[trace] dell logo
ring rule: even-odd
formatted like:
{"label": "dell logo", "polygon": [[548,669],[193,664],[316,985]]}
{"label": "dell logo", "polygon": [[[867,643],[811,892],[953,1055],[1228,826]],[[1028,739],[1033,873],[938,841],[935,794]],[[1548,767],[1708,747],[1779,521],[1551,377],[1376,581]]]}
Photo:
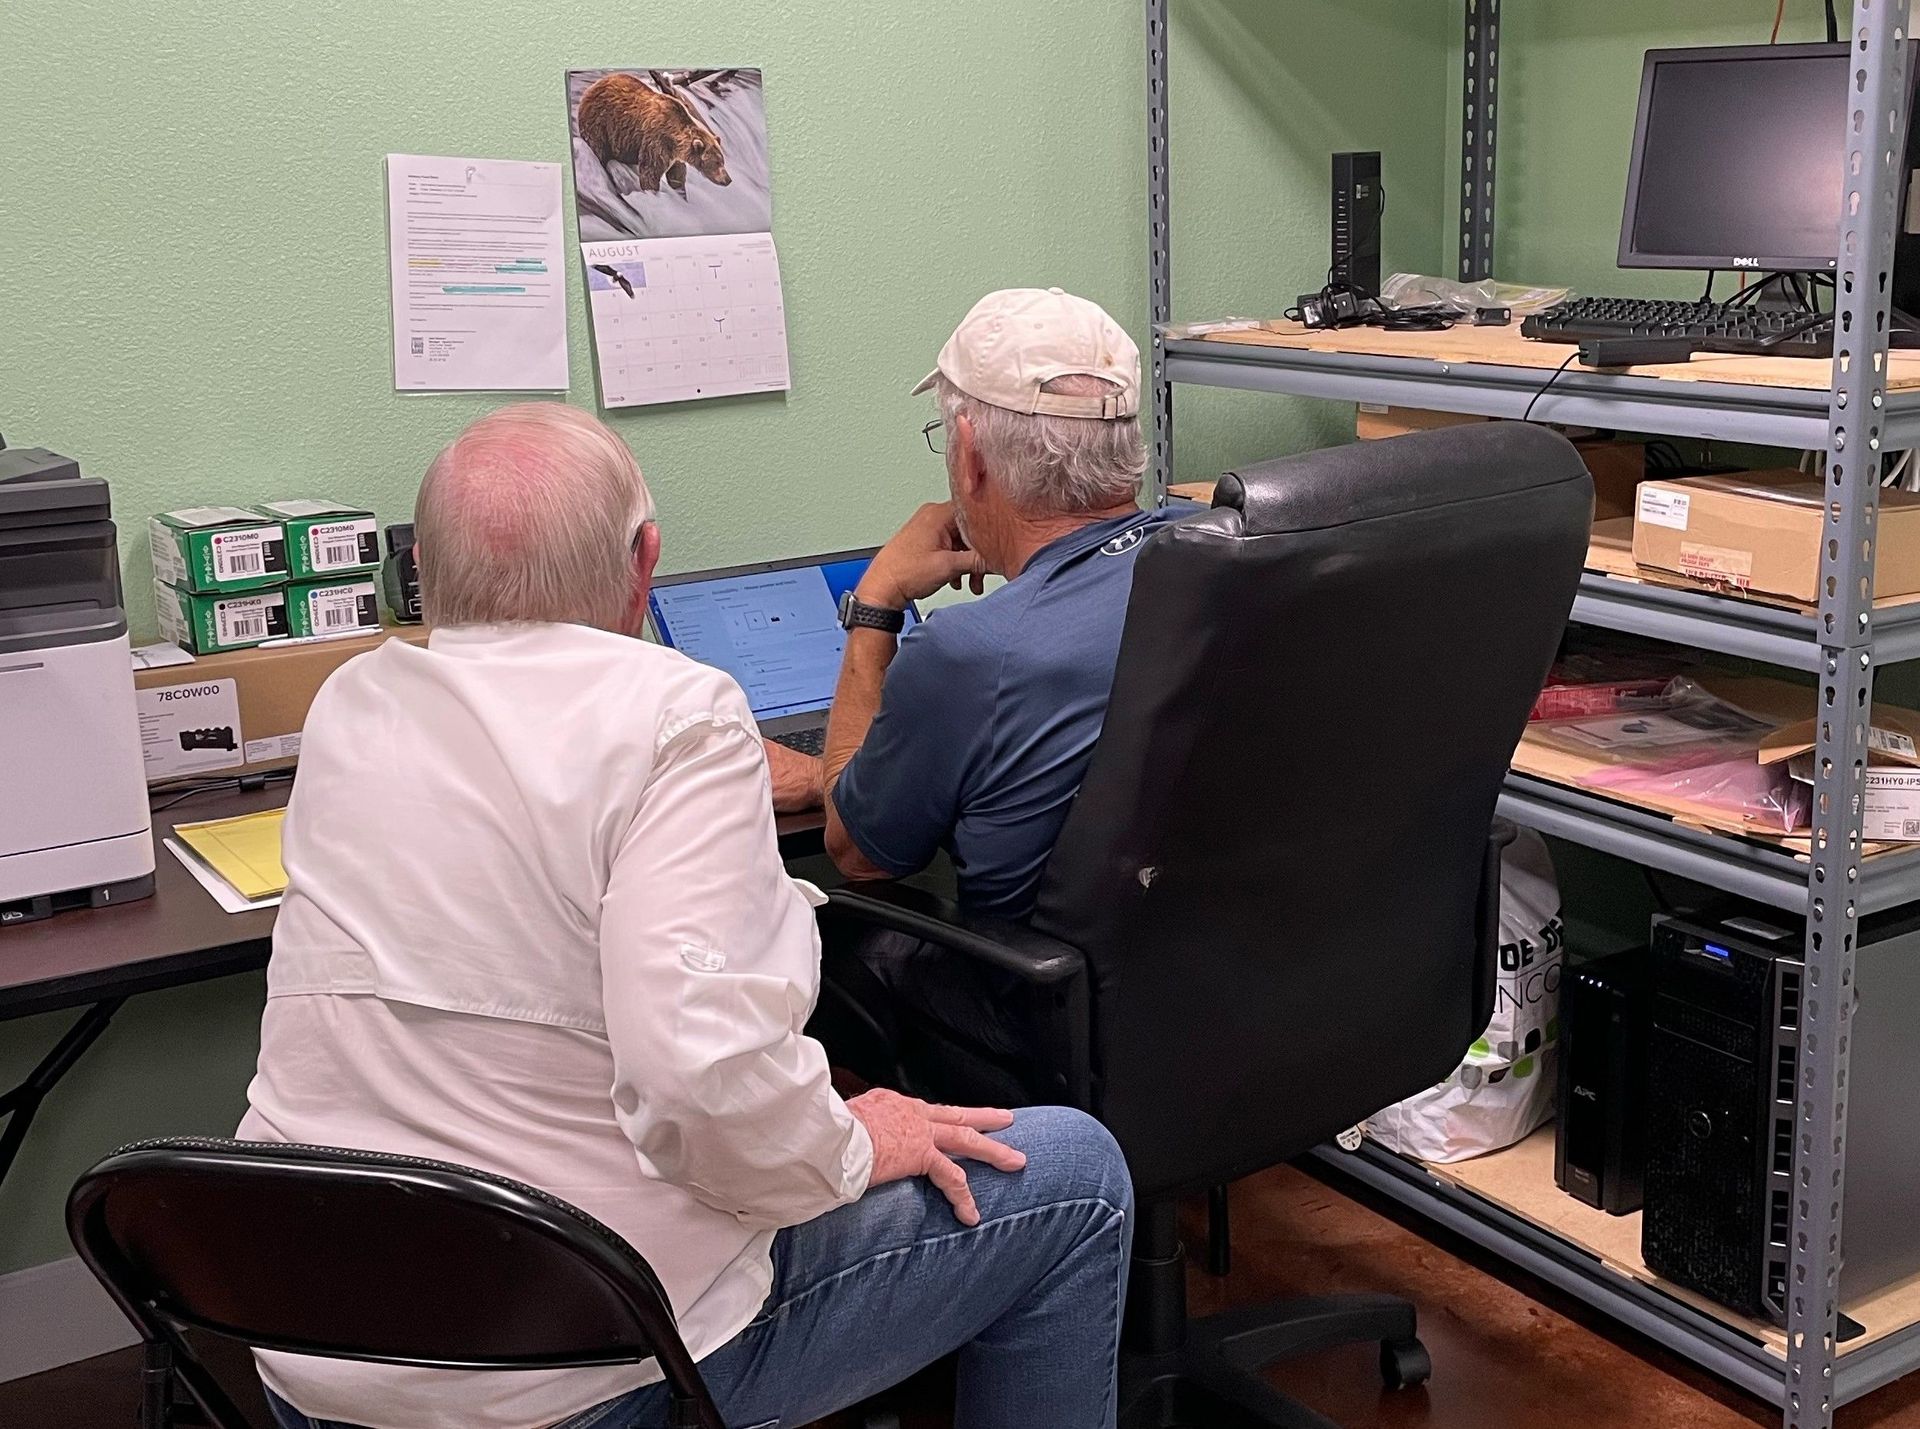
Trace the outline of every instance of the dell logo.
{"label": "dell logo", "polygon": [[1732,266],[1737,269],[1758,269],[1761,265],[1757,258],[1736,256],[1732,258]]}

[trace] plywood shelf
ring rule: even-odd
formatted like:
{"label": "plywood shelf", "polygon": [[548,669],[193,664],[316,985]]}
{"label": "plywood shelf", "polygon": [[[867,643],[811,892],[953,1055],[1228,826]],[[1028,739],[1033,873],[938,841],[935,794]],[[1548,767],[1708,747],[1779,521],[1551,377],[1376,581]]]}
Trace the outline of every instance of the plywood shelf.
{"label": "plywood shelf", "polygon": [[[1594,1258],[1609,1271],[1653,1287],[1760,1344],[1770,1356],[1785,1362],[1786,1333],[1768,1322],[1739,1314],[1649,1271],[1640,1253],[1641,1215],[1613,1216],[1585,1204],[1560,1190],[1554,1180],[1554,1126],[1550,1123],[1513,1147],[1471,1160],[1444,1165],[1422,1163],[1430,1174],[1530,1222]],[[1920,1322],[1920,1276],[1914,1276],[1843,1305],[1844,1311],[1861,1325],[1863,1332],[1839,1346],[1843,1357]]]}

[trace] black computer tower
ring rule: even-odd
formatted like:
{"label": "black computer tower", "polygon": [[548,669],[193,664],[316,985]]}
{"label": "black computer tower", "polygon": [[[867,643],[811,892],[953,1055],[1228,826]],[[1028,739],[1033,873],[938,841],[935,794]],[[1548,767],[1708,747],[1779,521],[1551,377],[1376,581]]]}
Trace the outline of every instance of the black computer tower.
{"label": "black computer tower", "polygon": [[1381,186],[1382,165],[1380,152],[1341,152],[1332,155],[1330,282],[1335,285],[1348,284],[1368,294],[1377,296],[1382,279],[1381,268],[1384,192]]}
{"label": "black computer tower", "polygon": [[[1808,995],[1799,922],[1772,913],[1710,920],[1656,917],[1649,956],[1651,995],[1642,1255],[1655,1273],[1743,1313],[1784,1325],[1789,1281],[1801,1010]],[[1909,918],[1863,924],[1858,948],[1849,1079],[1841,1286],[1843,1303],[1920,1271],[1920,1215],[1915,1214],[1915,1187],[1920,1185],[1920,1097],[1913,1096],[1902,1052],[1920,1015],[1920,922]]]}
{"label": "black computer tower", "polygon": [[1555,1183],[1575,1198],[1617,1216],[1641,1209],[1645,1127],[1648,1025],[1647,950],[1633,948],[1572,967],[1561,983],[1559,1093],[1555,1143]]}

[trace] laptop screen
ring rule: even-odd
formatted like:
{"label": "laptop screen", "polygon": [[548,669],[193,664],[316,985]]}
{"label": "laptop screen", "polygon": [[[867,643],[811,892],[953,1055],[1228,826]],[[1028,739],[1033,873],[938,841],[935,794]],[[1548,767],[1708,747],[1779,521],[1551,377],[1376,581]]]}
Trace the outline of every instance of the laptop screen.
{"label": "laptop screen", "polygon": [[[650,615],[661,642],[699,661],[724,670],[743,688],[757,720],[824,710],[832,701],[847,633],[839,626],[837,609],[842,593],[857,586],[872,558],[864,556],[755,572],[692,579],[656,586],[649,595]],[[906,624],[913,625],[917,614],[909,607]]]}

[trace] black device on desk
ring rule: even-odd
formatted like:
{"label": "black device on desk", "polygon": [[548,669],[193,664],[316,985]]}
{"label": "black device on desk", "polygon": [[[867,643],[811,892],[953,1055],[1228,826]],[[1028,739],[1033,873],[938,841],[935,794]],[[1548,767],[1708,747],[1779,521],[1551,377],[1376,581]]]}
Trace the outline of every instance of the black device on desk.
{"label": "black device on desk", "polygon": [[407,623],[420,623],[423,619],[418,569],[414,554],[415,537],[413,523],[396,523],[385,528],[386,557],[382,571],[383,590],[388,606],[396,620]]}
{"label": "black device on desk", "polygon": [[[1832,322],[1818,314],[1821,287],[1834,269],[1851,90],[1849,47],[1842,43],[1649,50],[1645,59],[1617,258],[1620,267],[1742,271],[1778,276],[1721,303],[1585,297],[1525,318],[1523,336],[1554,342],[1666,341],[1670,346],[1595,350],[1591,366],[1684,360],[1690,350],[1823,357],[1832,353]],[[1895,309],[1920,308],[1920,254],[1911,221],[1898,232],[1892,298]],[[1894,346],[1920,346],[1920,329],[1896,319]],[[1906,213],[1905,182],[1898,200]]]}

